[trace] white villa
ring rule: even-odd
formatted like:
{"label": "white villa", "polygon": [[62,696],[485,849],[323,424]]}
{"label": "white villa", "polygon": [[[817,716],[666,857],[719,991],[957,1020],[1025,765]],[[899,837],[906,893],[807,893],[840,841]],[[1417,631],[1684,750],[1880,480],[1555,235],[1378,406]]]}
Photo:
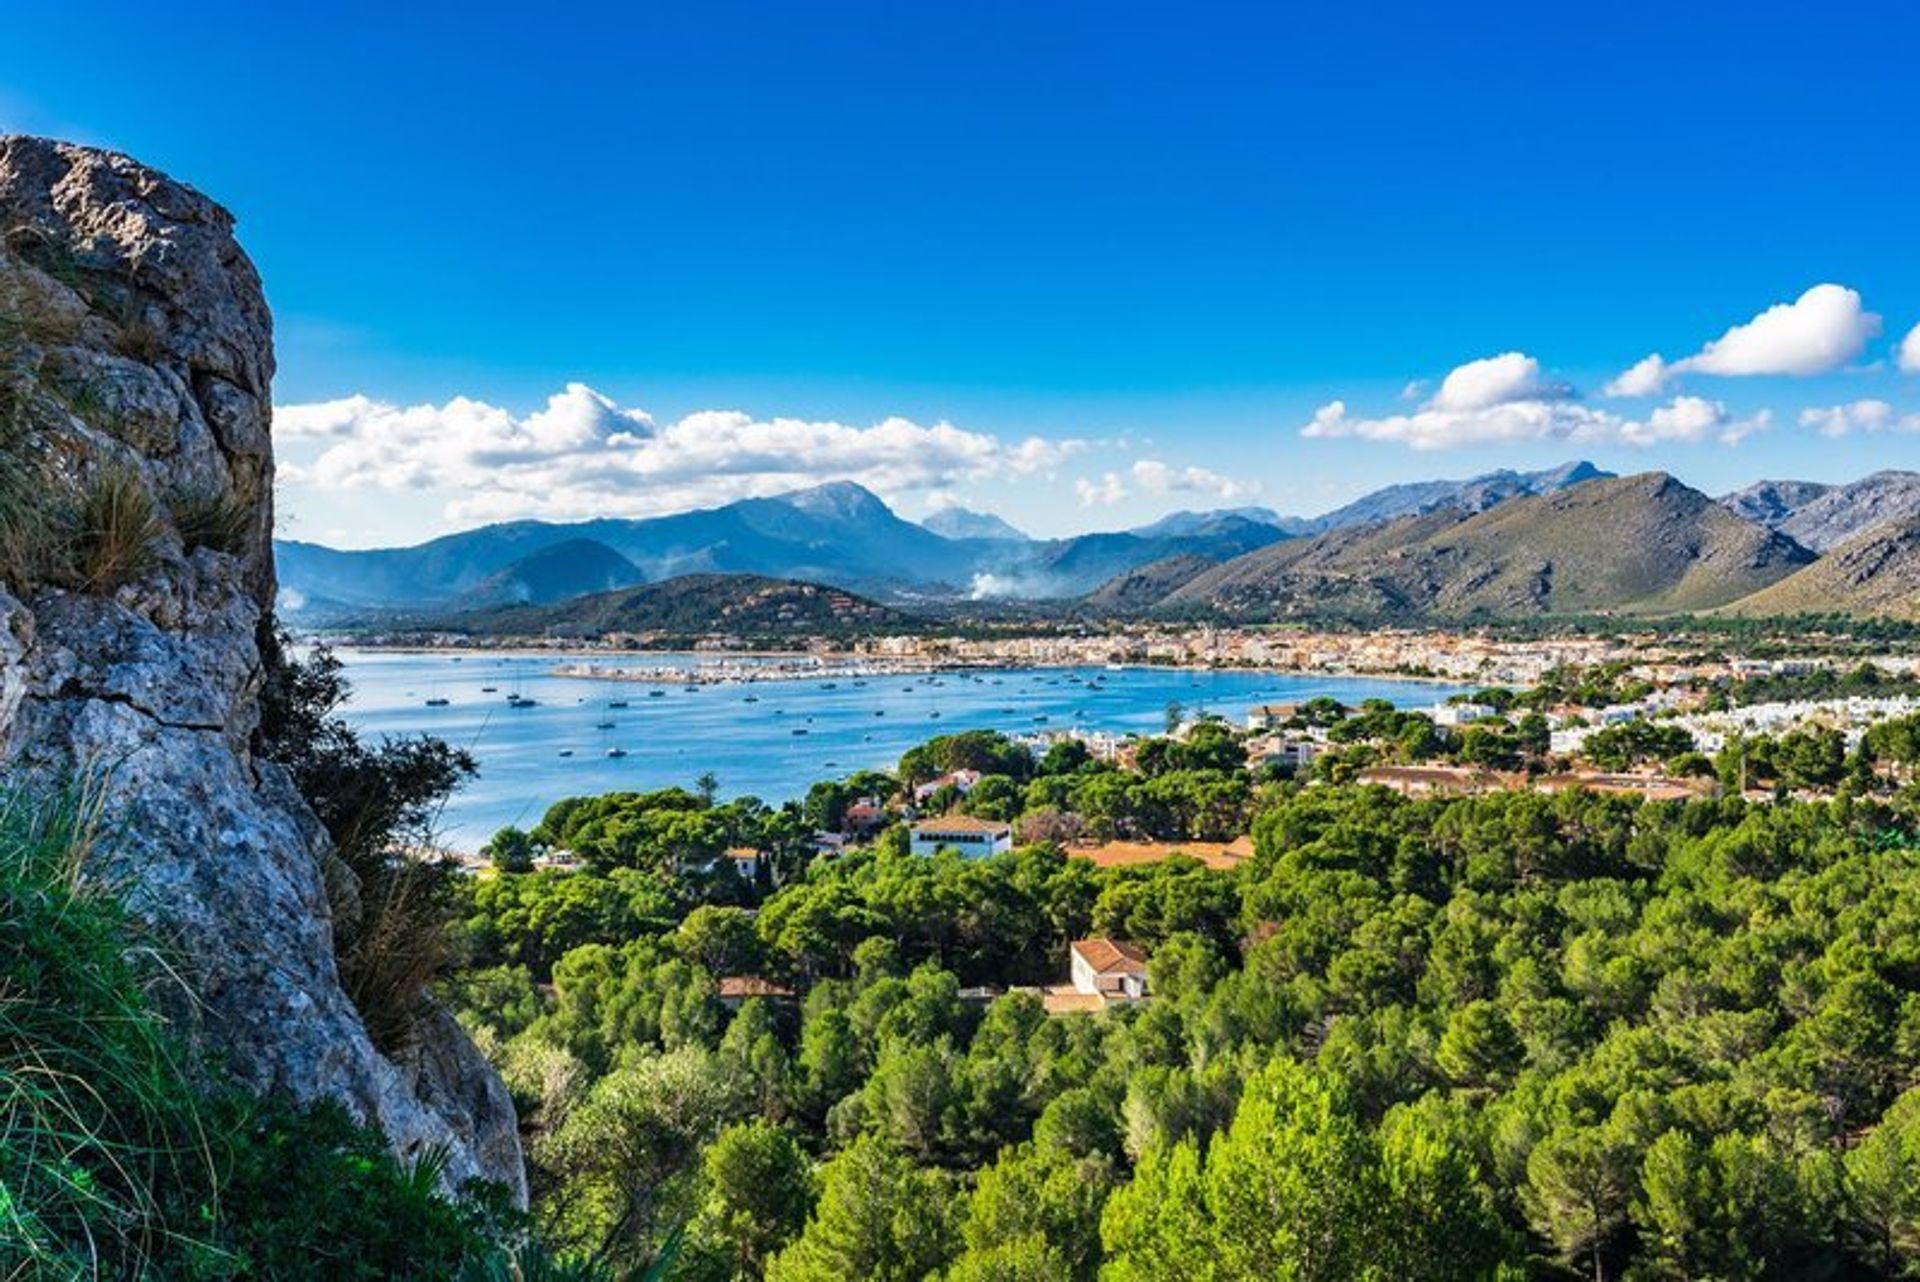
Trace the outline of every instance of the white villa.
{"label": "white villa", "polygon": [[1013,845],[1013,831],[1010,824],[959,815],[915,822],[910,829],[910,852],[914,855],[931,855],[943,848],[950,848],[973,859],[1010,851]]}

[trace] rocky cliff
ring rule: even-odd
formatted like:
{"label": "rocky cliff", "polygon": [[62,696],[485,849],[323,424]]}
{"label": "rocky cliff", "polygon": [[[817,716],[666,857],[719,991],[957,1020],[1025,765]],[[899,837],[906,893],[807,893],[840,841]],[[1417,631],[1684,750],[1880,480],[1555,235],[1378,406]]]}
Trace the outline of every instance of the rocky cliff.
{"label": "rocky cliff", "polygon": [[231,215],[198,193],[123,156],[28,137],[0,137],[0,770],[14,781],[86,779],[103,806],[97,870],[153,928],[183,982],[169,1005],[209,1055],[250,1087],[339,1100],[410,1154],[443,1147],[453,1181],[478,1175],[525,1191],[513,1108],[499,1080],[450,1018],[431,1019],[399,1063],[377,1052],[336,975],[326,886],[327,836],[284,772],[252,751],[264,672],[261,640],[276,586],[272,554],[271,322],[257,273],[233,237]]}

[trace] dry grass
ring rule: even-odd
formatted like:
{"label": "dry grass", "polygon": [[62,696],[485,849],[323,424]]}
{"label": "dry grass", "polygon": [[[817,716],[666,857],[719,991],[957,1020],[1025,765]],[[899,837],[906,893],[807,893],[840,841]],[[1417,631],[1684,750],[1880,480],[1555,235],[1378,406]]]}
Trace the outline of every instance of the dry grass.
{"label": "dry grass", "polygon": [[168,505],[175,526],[188,550],[202,547],[223,553],[238,554],[245,551],[253,526],[251,509],[225,489],[206,487],[175,495]]}
{"label": "dry grass", "polygon": [[375,1045],[388,1054],[400,1051],[411,1042],[432,984],[451,967],[455,950],[450,928],[449,873],[443,866],[395,851],[373,861],[358,859],[359,896],[350,920],[336,923],[336,951],[341,981]]}
{"label": "dry grass", "polygon": [[93,592],[110,592],[149,573],[157,563],[156,545],[165,528],[154,500],[139,474],[126,466],[103,469],[81,487],[73,517],[72,568],[82,585]]}

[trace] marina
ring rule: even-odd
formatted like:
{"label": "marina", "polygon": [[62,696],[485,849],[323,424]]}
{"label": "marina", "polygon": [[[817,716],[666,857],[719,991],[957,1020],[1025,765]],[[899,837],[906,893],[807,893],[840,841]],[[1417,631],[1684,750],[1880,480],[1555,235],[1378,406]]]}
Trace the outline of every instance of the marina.
{"label": "marina", "polygon": [[[891,669],[884,663],[812,665],[802,658],[674,654],[606,656],[338,649],[354,693],[343,714],[369,736],[431,733],[473,753],[481,773],[449,802],[439,821],[443,840],[457,848],[474,848],[503,825],[529,826],[561,797],[692,784],[711,769],[723,795],[751,794],[773,804],[799,797],[816,780],[856,769],[893,767],[905,750],[936,734],[990,728],[1016,737],[1068,732],[1119,736],[1163,730],[1170,704],[1186,715],[1213,712],[1239,722],[1254,704],[1329,695],[1349,703],[1381,697],[1403,705],[1425,705],[1465,688],[1374,678],[1141,667]],[[629,682],[651,683],[645,699],[627,700],[618,693]]]}

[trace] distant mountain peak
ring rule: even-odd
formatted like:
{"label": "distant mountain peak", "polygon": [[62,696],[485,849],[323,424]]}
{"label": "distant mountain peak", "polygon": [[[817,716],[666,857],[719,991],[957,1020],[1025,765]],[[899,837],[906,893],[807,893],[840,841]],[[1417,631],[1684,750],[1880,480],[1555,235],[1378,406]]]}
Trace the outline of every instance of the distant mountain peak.
{"label": "distant mountain peak", "polygon": [[867,519],[880,516],[893,516],[892,510],[879,496],[858,483],[850,480],[835,480],[780,495],[774,500],[811,515],[832,519]]}
{"label": "distant mountain peak", "polygon": [[1736,513],[1783,533],[1817,552],[1830,552],[1873,530],[1920,517],[1920,473],[1897,469],[1883,469],[1851,482],[1831,484],[1802,481],[1762,481],[1720,498],[1721,503]]}
{"label": "distant mountain peak", "polygon": [[944,537],[954,539],[988,539],[1029,541],[1029,536],[999,516],[952,505],[933,512],[920,522],[924,528]]}
{"label": "distant mountain peak", "polygon": [[1408,516],[1416,516],[1451,508],[1470,514],[1480,512],[1512,498],[1553,493],[1614,475],[1582,459],[1532,473],[1502,469],[1459,480],[1417,481],[1386,486],[1322,516],[1285,522],[1286,527],[1296,533],[1309,535]]}
{"label": "distant mountain peak", "polygon": [[1243,506],[1200,511],[1188,510],[1176,511],[1145,525],[1135,527],[1127,532],[1143,538],[1175,538],[1188,537],[1218,530],[1235,521],[1284,529],[1285,523],[1278,513],[1267,507]]}

